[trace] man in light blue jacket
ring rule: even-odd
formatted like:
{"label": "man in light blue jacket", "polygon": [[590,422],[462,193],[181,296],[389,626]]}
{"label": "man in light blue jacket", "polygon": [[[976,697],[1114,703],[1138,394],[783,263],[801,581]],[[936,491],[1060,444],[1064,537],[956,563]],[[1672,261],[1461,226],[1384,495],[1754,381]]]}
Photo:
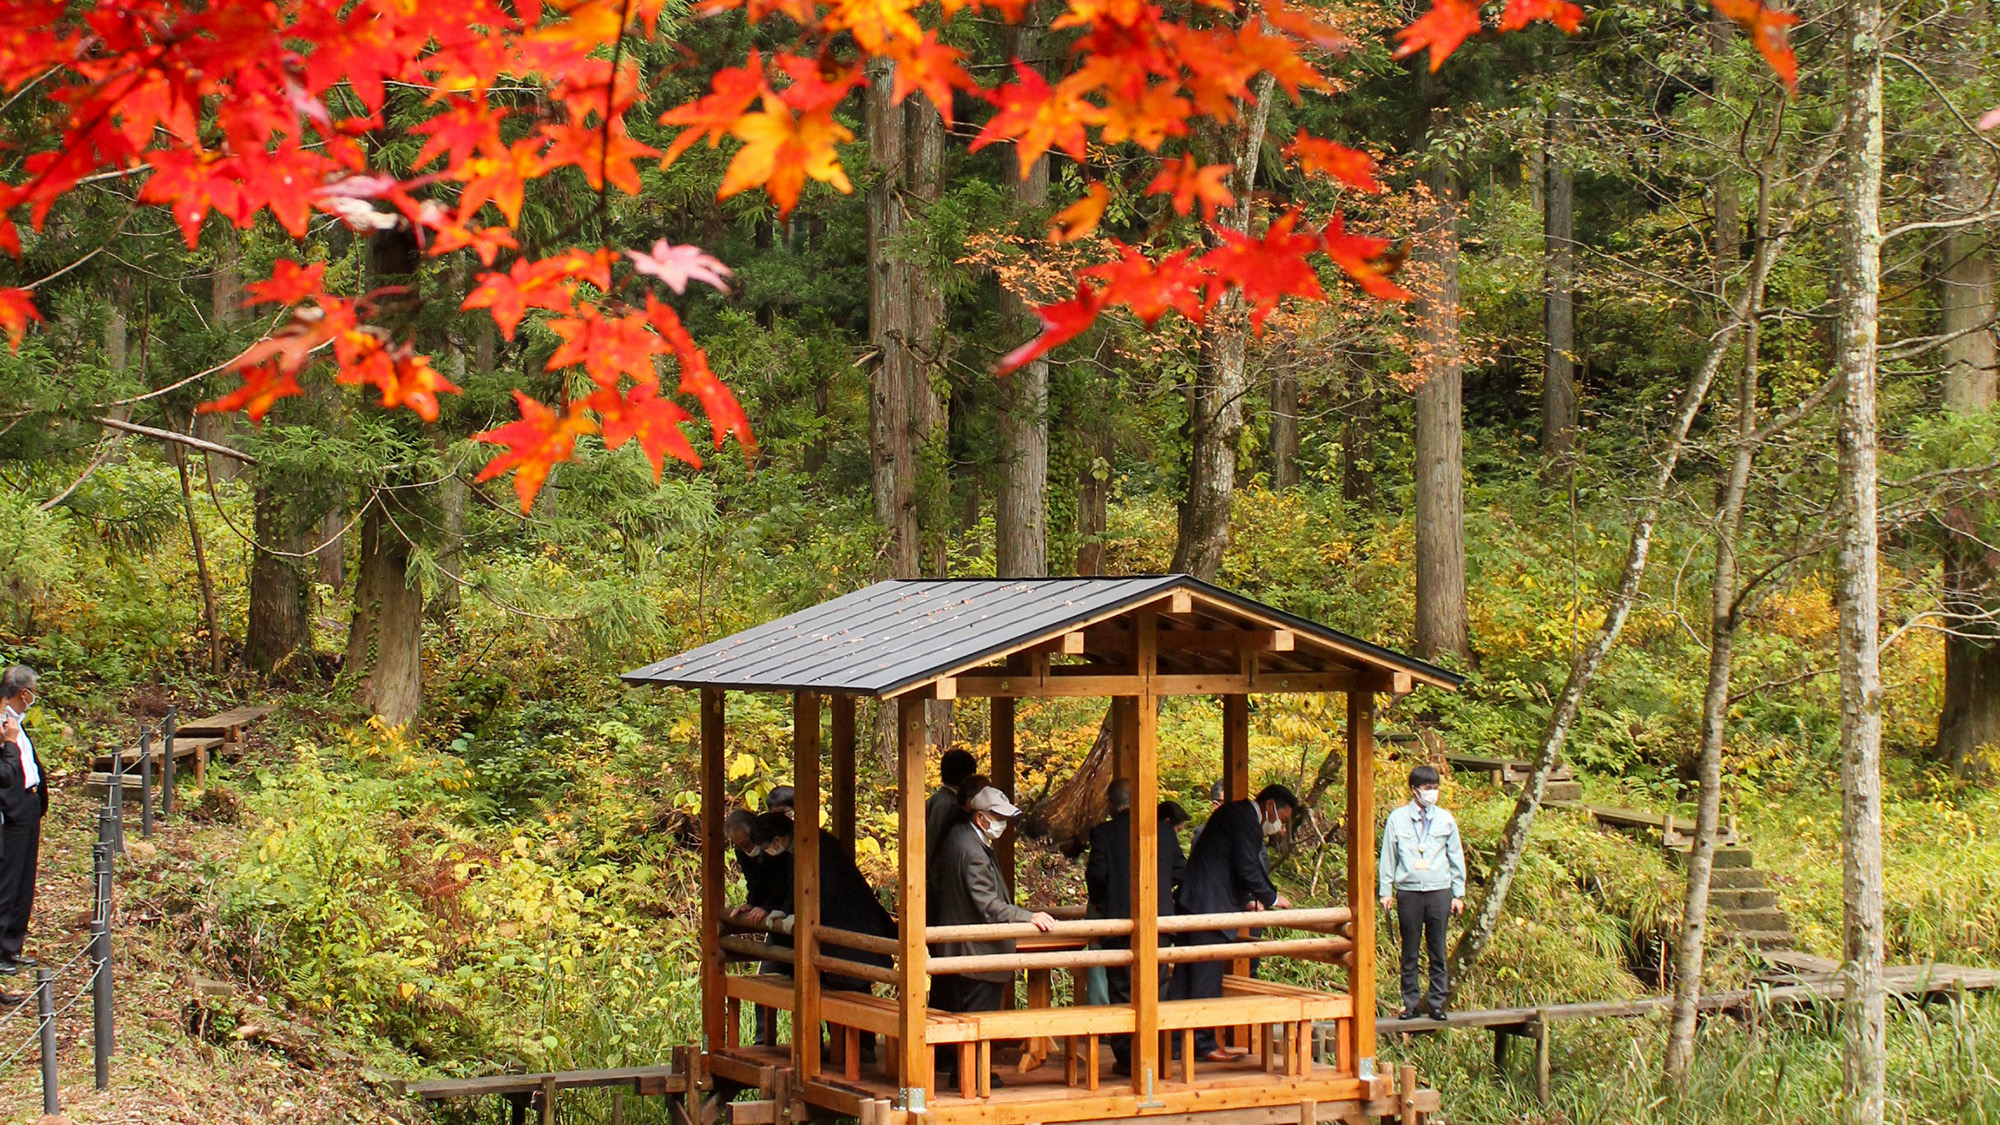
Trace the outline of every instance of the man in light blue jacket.
{"label": "man in light blue jacket", "polygon": [[1429,960],[1429,1006],[1433,1020],[1447,1019],[1447,920],[1463,911],[1466,874],[1462,842],[1454,816],[1438,805],[1440,778],[1435,768],[1424,764],[1412,770],[1409,780],[1413,800],[1390,811],[1383,832],[1378,871],[1380,905],[1385,913],[1395,910],[1400,920],[1402,1019],[1417,1019],[1423,994],[1419,965],[1420,954],[1427,951]]}

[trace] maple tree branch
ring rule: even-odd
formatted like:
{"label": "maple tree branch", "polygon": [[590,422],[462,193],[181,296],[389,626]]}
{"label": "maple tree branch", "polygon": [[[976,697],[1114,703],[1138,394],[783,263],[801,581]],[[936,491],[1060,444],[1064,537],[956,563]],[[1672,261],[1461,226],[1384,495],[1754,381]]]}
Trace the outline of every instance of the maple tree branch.
{"label": "maple tree branch", "polygon": [[250,465],[259,464],[259,459],[254,455],[223,445],[175,431],[148,426],[106,416],[100,416],[92,419],[97,424],[112,429],[155,438],[237,460]]}

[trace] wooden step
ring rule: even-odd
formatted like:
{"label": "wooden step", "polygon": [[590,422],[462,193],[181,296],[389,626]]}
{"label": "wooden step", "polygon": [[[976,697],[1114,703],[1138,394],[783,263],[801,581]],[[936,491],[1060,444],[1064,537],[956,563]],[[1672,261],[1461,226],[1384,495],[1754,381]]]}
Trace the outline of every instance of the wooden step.
{"label": "wooden step", "polygon": [[[177,736],[174,741],[174,754],[176,761],[190,760],[221,747],[224,743],[223,738],[210,736],[182,738]],[[123,762],[127,772],[137,771],[142,755],[141,748],[133,747],[121,751],[118,756]],[[93,757],[93,769],[108,772],[113,768],[112,754],[104,753]],[[164,767],[165,753],[164,739],[153,745],[151,755],[157,771]]]}
{"label": "wooden step", "polygon": [[1758,950],[1789,948],[1797,944],[1797,937],[1788,929],[1766,931],[1750,931],[1738,930],[1731,933],[1733,939]]}
{"label": "wooden step", "polygon": [[1760,889],[1767,888],[1769,884],[1763,871],[1752,867],[1718,867],[1711,872],[1711,888],[1726,889]]}
{"label": "wooden step", "polygon": [[1711,908],[1718,910],[1745,910],[1776,909],[1777,899],[1774,891],[1767,888],[1717,888],[1712,886],[1710,893]]}
{"label": "wooden step", "polygon": [[1581,781],[1571,780],[1558,781],[1552,780],[1545,785],[1544,801],[1580,801],[1584,795],[1584,789]]}
{"label": "wooden step", "polygon": [[1782,911],[1774,908],[1749,910],[1724,910],[1719,913],[1723,920],[1736,929],[1748,932],[1765,932],[1789,928],[1789,919]]}

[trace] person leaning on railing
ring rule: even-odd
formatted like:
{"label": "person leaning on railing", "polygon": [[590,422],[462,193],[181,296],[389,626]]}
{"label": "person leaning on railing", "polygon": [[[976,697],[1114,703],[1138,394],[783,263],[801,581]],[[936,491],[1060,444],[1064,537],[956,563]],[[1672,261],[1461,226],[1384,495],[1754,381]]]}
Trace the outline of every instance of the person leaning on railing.
{"label": "person leaning on railing", "polygon": [[4,818],[4,827],[0,827],[0,973],[11,975],[36,966],[36,959],[22,954],[34,900],[42,817],[49,806],[46,782],[23,722],[35,699],[39,675],[26,665],[13,665],[0,674],[0,818]]}
{"label": "person leaning on railing", "polygon": [[[1262,789],[1255,798],[1224,803],[1214,812],[1191,849],[1177,899],[1179,914],[1233,913],[1246,910],[1289,909],[1292,904],[1270,881],[1264,849],[1265,838],[1285,833],[1300,802],[1288,788],[1274,784]],[[1189,961],[1177,966],[1171,994],[1178,999],[1220,998],[1228,966],[1221,961]],[[1244,1052],[1221,1047],[1211,1027],[1195,1030],[1195,1055],[1209,1062],[1226,1062],[1242,1057]],[[1200,931],[1181,934],[1181,945],[1221,944],[1236,940],[1229,931]]]}
{"label": "person leaning on railing", "polygon": [[[724,822],[724,834],[734,853],[745,884],[745,902],[730,912],[730,921],[755,926],[762,923],[770,912],[788,909],[793,896],[793,865],[789,858],[770,855],[768,846],[756,840],[757,815],[742,808],[729,813]],[[770,1046],[776,1043],[775,1011],[758,1005],[754,1015],[756,1041],[759,1045]],[[762,974],[791,975],[792,966],[780,961],[763,961],[758,969]],[[768,934],[764,940],[771,945],[790,946],[790,939],[780,934]]]}
{"label": "person leaning on railing", "polygon": [[[1086,873],[1086,887],[1091,917],[1123,920],[1131,916],[1131,781],[1122,778],[1112,781],[1106,791],[1111,817],[1091,830]],[[1173,888],[1183,875],[1184,863],[1177,834],[1172,830],[1162,807],[1156,814],[1165,830],[1160,832],[1157,857],[1158,915],[1170,916],[1174,913]],[[1105,968],[1106,1003],[1118,1005],[1131,1003],[1130,969],[1116,966]],[[1127,1076],[1130,1072],[1130,1036],[1118,1035],[1109,1037],[1114,1057],[1114,1075]],[[1103,949],[1129,949],[1129,937],[1103,937],[1098,942]],[[1167,965],[1161,967],[1161,984],[1165,984]]]}
{"label": "person leaning on railing", "polygon": [[[952,824],[937,848],[929,879],[929,896],[934,912],[933,925],[945,926],[1028,922],[1047,933],[1055,924],[1052,915],[1015,905],[1011,890],[990,848],[1008,832],[1021,811],[997,787],[987,786],[971,795],[966,814]],[[998,1011],[1014,978],[1011,970],[940,975],[933,980],[933,1005],[954,1012]],[[1012,954],[1016,945],[1011,939],[938,943],[932,954],[939,957]],[[940,1051],[937,1064],[941,1087],[957,1081],[956,1051]],[[990,1084],[1004,1085],[996,1075]]]}

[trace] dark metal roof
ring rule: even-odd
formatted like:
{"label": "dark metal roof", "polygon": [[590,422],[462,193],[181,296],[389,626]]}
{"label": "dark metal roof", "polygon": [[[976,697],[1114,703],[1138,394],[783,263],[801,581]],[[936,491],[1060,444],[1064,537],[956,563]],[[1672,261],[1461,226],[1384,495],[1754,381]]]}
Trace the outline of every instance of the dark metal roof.
{"label": "dark metal roof", "polygon": [[1294,631],[1301,636],[1345,651],[1351,663],[1408,672],[1420,681],[1455,688],[1463,678],[1446,670],[1325,627],[1185,575],[1131,577],[1012,579],[922,579],[885,581],[624,674],[625,683],[740,690],[807,690],[881,696],[974,667],[1000,655],[1181,590]]}

